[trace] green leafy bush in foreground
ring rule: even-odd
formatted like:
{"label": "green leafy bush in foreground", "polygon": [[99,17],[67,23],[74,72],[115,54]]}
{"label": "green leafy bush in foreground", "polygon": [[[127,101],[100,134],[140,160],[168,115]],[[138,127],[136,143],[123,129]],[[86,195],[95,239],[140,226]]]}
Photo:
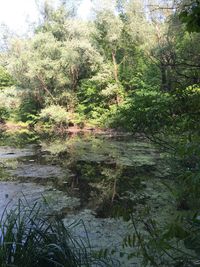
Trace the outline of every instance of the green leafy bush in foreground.
{"label": "green leafy bush in foreground", "polygon": [[5,210],[0,222],[0,266],[5,267],[11,266],[20,267],[57,267],[100,266],[107,266],[106,264],[93,258],[89,245],[79,239],[73,237],[69,228],[66,227],[61,220],[54,218],[41,217],[40,207],[36,204],[32,207],[31,207],[19,200],[18,206],[10,211]]}
{"label": "green leafy bush in foreground", "polygon": [[[124,116],[121,116],[121,121],[127,122],[127,126],[134,130],[142,131],[157,144],[162,148],[167,148],[168,154],[168,160],[170,159],[171,176],[170,174],[171,183],[166,182],[162,179],[172,197],[170,202],[173,208],[165,213],[160,210],[153,211],[153,207],[147,206],[145,215],[141,218],[132,216],[132,223],[135,231],[126,237],[125,244],[130,247],[137,248],[137,253],[131,253],[133,257],[140,256],[143,260],[143,266],[170,266],[179,267],[200,266],[200,238],[199,234],[200,226],[200,218],[199,213],[200,203],[199,199],[200,189],[200,140],[199,136],[200,130],[199,126],[200,94],[200,90],[199,85],[193,85],[181,90],[180,89],[170,93],[161,94],[156,92],[149,91],[148,93],[140,91],[134,93],[135,99],[124,110]],[[128,122],[126,114],[130,116]],[[159,219],[155,214],[159,215]]]}

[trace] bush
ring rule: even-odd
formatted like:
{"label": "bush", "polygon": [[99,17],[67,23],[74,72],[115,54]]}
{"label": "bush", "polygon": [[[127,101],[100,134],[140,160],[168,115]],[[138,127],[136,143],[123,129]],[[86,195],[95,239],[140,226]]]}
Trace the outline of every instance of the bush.
{"label": "bush", "polygon": [[19,92],[15,86],[11,86],[13,87],[9,87],[2,89],[0,89],[0,117],[1,121],[7,120],[10,117],[14,114],[19,107],[21,102],[19,96]]}
{"label": "bush", "polygon": [[63,125],[67,124],[68,120],[68,112],[62,107],[58,105],[51,105],[41,110],[41,112],[39,116],[42,121],[50,123],[50,124]]}
{"label": "bush", "polygon": [[156,133],[172,124],[172,118],[171,109],[173,98],[167,93],[163,93],[158,91],[154,89],[145,90],[136,90],[132,96],[120,107],[116,113],[115,118],[113,118],[113,126],[117,125],[120,126],[126,130],[134,132]]}
{"label": "bush", "polygon": [[[164,182],[168,189],[173,200],[174,208],[174,212],[161,213],[162,219],[156,217],[153,208],[141,218],[136,218],[132,216],[132,220],[135,230],[133,236],[130,235],[124,240],[127,245],[138,249],[136,254],[143,257],[144,262],[144,266],[179,266],[184,267],[195,266],[199,266],[200,244],[199,240],[200,220],[199,208],[200,204],[199,197],[200,189],[200,137],[199,117],[200,103],[200,88],[196,84],[183,89],[179,89],[169,93],[162,93],[154,91],[136,91],[133,98],[119,115],[124,127],[126,122],[130,130],[136,130],[145,132],[149,138],[154,137],[153,141],[161,145],[161,148],[172,148],[168,151],[167,160],[171,159],[170,163],[172,184]],[[163,218],[167,215],[165,222]],[[156,210],[157,215],[159,210]]]}
{"label": "bush", "polygon": [[14,83],[13,79],[10,75],[6,70],[6,69],[1,66],[0,67],[0,88],[4,88],[10,86],[12,86]]}
{"label": "bush", "polygon": [[22,97],[21,100],[21,102],[17,112],[17,120],[21,120],[23,122],[27,122],[27,121],[31,122],[35,120],[35,117],[40,109],[41,109],[41,105],[33,94],[25,92]]}
{"label": "bush", "polygon": [[5,108],[10,110],[14,110],[18,108],[19,108],[21,102],[19,94],[19,91],[17,87],[13,86],[12,87],[8,87],[3,89],[0,89],[0,106],[5,107]]}
{"label": "bush", "polygon": [[0,123],[2,123],[9,117],[9,113],[7,109],[4,107],[0,107]]}

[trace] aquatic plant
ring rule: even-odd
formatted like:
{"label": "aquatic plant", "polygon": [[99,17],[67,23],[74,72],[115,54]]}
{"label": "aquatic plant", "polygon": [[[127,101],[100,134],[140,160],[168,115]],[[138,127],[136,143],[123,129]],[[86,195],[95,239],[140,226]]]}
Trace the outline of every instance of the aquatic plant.
{"label": "aquatic plant", "polygon": [[94,258],[90,248],[89,241],[87,242],[74,237],[71,233],[71,228],[75,226],[73,225],[66,227],[60,218],[52,217],[48,217],[41,213],[41,208],[37,203],[31,206],[25,201],[19,200],[18,204],[15,208],[9,209],[7,206],[0,220],[0,265],[3,267],[12,266],[25,267],[29,266],[30,267],[59,267],[100,266],[107,266],[105,262]]}

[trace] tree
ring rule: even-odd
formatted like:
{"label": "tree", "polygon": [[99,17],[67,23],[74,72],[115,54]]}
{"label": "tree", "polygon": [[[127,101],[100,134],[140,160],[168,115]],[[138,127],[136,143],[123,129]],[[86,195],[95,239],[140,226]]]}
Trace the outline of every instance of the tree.
{"label": "tree", "polygon": [[[75,94],[80,79],[88,77],[96,70],[101,62],[101,56],[92,44],[90,40],[90,31],[86,23],[76,20],[68,15],[68,12],[61,6],[54,10],[53,7],[48,7],[43,24],[38,27],[35,34],[32,38],[24,40],[20,39],[13,39],[11,48],[8,52],[7,57],[7,67],[19,83],[22,88],[28,88],[42,104],[44,102],[44,98],[48,101],[55,103],[63,101],[61,96],[66,92],[73,94]],[[66,103],[69,108],[72,104]],[[70,101],[70,96],[67,101],[68,102]]]}
{"label": "tree", "polygon": [[187,30],[190,32],[200,32],[200,1],[198,0],[195,0],[191,1],[187,1],[182,4],[181,9],[179,16],[181,21],[186,24]]}

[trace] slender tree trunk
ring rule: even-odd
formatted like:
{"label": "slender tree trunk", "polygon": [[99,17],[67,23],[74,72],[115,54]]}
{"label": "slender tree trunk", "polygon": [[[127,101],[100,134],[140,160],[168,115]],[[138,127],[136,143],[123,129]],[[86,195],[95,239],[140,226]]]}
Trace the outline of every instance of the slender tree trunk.
{"label": "slender tree trunk", "polygon": [[161,75],[161,87],[162,91],[166,91],[167,84],[166,69],[163,63],[162,62],[160,67]]}
{"label": "slender tree trunk", "polygon": [[78,80],[78,70],[72,66],[70,69],[71,80],[72,88],[73,91],[76,91]]}
{"label": "slender tree trunk", "polygon": [[[114,50],[112,52],[112,58],[114,69],[114,78],[117,85],[119,83],[118,74],[118,66],[116,60],[116,54]],[[120,101],[120,98],[117,92],[116,94],[116,98],[115,100],[117,105],[119,105]]]}
{"label": "slender tree trunk", "polygon": [[112,51],[112,57],[114,69],[114,76],[116,83],[119,81],[118,78],[118,68],[116,60],[116,55],[115,51]]}
{"label": "slender tree trunk", "polygon": [[171,75],[169,68],[169,66],[165,66],[162,62],[160,67],[161,75],[161,90],[167,92],[169,92],[171,89],[172,88]]}

